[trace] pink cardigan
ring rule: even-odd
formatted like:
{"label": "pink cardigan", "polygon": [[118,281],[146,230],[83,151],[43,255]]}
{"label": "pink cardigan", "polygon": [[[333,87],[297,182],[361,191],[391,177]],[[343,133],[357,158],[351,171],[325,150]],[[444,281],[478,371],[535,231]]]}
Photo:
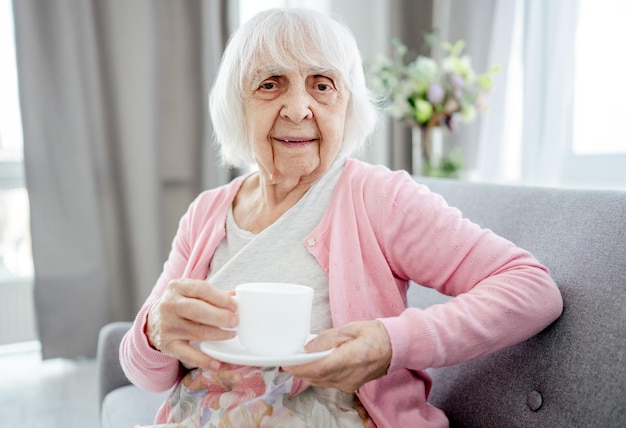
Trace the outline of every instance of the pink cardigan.
{"label": "pink cardigan", "polygon": [[[393,172],[382,166],[374,166],[352,159],[348,159],[329,206],[319,224],[302,242],[329,275],[329,292],[333,325],[339,326],[351,321],[379,319],[384,323],[392,342],[392,361],[387,375],[360,387],[359,398],[378,427],[443,427],[449,425],[443,412],[426,403],[431,382],[424,369],[459,363],[491,353],[529,338],[545,328],[562,313],[561,294],[545,268],[532,255],[493,233],[464,219],[458,210],[447,206],[443,198],[417,183],[406,172]],[[243,180],[240,176],[229,184],[203,193],[193,202],[181,220],[169,258],[157,283],[121,344],[121,363],[128,378],[139,387],[152,391],[164,391],[180,380],[181,367],[178,361],[151,348],[144,333],[147,311],[171,279],[183,277],[205,279],[216,247],[224,237],[226,214]],[[409,279],[457,298],[424,310],[406,307],[406,293]]]}

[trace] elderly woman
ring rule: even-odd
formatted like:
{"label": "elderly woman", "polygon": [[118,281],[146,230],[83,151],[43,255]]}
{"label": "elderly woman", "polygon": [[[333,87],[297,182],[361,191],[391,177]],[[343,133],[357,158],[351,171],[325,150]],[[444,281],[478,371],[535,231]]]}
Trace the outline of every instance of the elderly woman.
{"label": "elderly woman", "polygon": [[[395,172],[347,157],[365,142],[376,121],[376,111],[368,97],[361,60],[354,38],[345,26],[317,12],[289,9],[262,12],[237,31],[229,43],[210,98],[212,120],[225,162],[231,165],[253,165],[257,168],[224,186],[201,193],[183,216],[164,270],[121,345],[121,361],[128,378],[150,392],[174,389],[155,417],[159,426],[324,426],[437,427],[449,424],[444,413],[427,402],[430,380],[424,369],[460,363],[508,347],[539,332],[559,316],[563,308],[560,293],[544,267],[531,254],[469,221],[405,172]],[[315,289],[311,330],[320,334],[305,348],[310,352],[333,349],[329,356],[310,363],[286,368],[241,366],[216,361],[193,345],[199,341],[232,339],[235,334],[229,329],[238,325],[237,307],[231,292],[238,283],[259,281],[302,283]],[[424,310],[406,307],[406,292],[411,280],[456,298]]]}

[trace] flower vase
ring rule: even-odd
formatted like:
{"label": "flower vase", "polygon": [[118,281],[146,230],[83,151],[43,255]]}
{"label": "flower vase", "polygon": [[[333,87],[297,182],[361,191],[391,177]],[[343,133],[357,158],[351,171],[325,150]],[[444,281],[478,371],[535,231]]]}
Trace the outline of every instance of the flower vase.
{"label": "flower vase", "polygon": [[442,131],[440,127],[435,126],[433,127],[412,127],[412,171],[414,175],[431,176],[438,170],[441,163],[443,155],[442,140]]}

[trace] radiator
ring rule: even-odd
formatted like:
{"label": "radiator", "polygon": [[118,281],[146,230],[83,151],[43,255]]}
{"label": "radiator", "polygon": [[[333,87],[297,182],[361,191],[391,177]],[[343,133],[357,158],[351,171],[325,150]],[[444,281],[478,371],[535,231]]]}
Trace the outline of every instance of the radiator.
{"label": "radiator", "polygon": [[35,316],[33,296],[33,283],[32,279],[2,279],[0,282],[0,345],[12,344],[22,342],[37,340]]}

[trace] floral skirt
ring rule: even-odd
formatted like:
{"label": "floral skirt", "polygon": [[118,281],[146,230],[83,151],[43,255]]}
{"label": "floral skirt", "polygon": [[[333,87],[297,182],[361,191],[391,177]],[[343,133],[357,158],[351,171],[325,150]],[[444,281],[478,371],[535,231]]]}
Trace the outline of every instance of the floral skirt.
{"label": "floral skirt", "polygon": [[149,427],[173,428],[210,427],[291,427],[367,427],[367,415],[355,395],[344,393],[338,390],[310,387],[298,392],[298,386],[291,375],[275,367],[263,368],[225,364],[218,370],[194,369],[185,376],[162,405],[156,418],[157,424]]}

